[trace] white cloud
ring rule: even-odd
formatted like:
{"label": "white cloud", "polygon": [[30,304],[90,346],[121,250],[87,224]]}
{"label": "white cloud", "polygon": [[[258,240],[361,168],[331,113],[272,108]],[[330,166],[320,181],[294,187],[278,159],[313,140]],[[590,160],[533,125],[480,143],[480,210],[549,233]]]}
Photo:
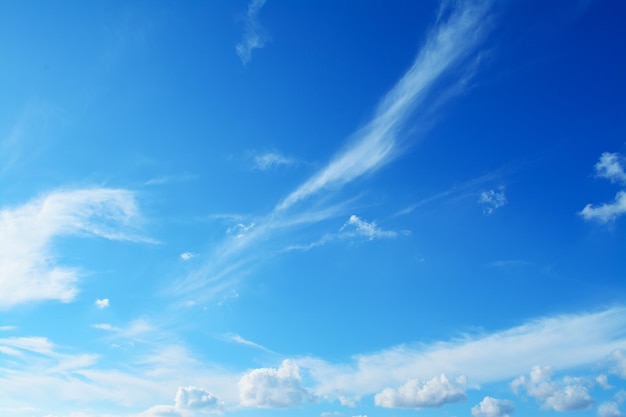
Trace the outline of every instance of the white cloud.
{"label": "white cloud", "polygon": [[[571,411],[588,409],[594,402],[590,396],[587,387],[575,380],[569,381],[565,377],[563,383],[559,384],[551,380],[552,370],[548,367],[534,366],[531,371],[529,377],[522,376],[514,380],[511,385],[516,394],[520,392],[520,388],[524,388],[530,396],[542,402],[542,407],[546,409],[553,409],[556,411]],[[567,382],[575,382],[568,385]]]}
{"label": "white cloud", "polygon": [[493,214],[495,210],[507,204],[506,196],[503,187],[501,187],[497,190],[493,189],[481,192],[478,203],[482,205],[483,209],[483,214],[488,215]]}
{"label": "white cloud", "polygon": [[626,414],[619,410],[619,405],[615,402],[606,402],[599,405],[598,410],[598,417],[625,417]]}
{"label": "white cloud", "polygon": [[265,3],[265,0],[253,0],[249,3],[246,15],[244,35],[241,40],[236,46],[236,52],[244,65],[250,61],[253,49],[263,48],[269,39],[263,28],[261,26],[258,20],[258,14],[260,10]]}
{"label": "white cloud", "polygon": [[411,379],[426,380],[437,374],[464,375],[475,384],[492,383],[514,378],[530,369],[539,361],[550,364],[555,371],[596,363],[606,357],[607,353],[626,345],[624,333],[626,326],[626,308],[620,307],[597,312],[574,315],[565,315],[538,319],[516,327],[488,334],[466,335],[448,342],[444,341],[430,344],[402,345],[371,354],[356,355],[351,362],[343,363],[329,363],[321,359],[312,357],[298,358],[297,363],[316,381],[315,392],[318,396],[327,396],[335,398],[339,395],[359,397],[376,393],[386,388],[400,385]]}
{"label": "white cloud", "polygon": [[140,218],[133,194],[129,191],[117,189],[93,188],[70,191],[61,191],[52,193],[15,208],[5,208],[0,211],[0,308],[9,308],[22,303],[45,300],[56,300],[67,302],[73,300],[78,291],[77,284],[79,273],[75,268],[56,266],[51,243],[55,237],[72,235],[81,237],[92,236],[113,240],[146,241],[135,235],[126,232]]}
{"label": "white cloud", "polygon": [[388,388],[375,395],[375,404],[379,406],[390,408],[415,408],[438,407],[446,404],[466,401],[467,397],[465,390],[465,378],[460,378],[456,381],[450,382],[443,373],[439,376],[425,382],[414,379],[410,379],[402,386],[396,389]]}
{"label": "white cloud", "polygon": [[286,165],[292,165],[297,162],[292,158],[287,157],[277,152],[269,152],[267,153],[254,155],[254,165],[256,169],[263,171],[273,168]]}
{"label": "white cloud", "polygon": [[605,178],[614,183],[621,183],[626,185],[626,173],[622,164],[625,160],[619,154],[615,153],[604,152],[595,166],[596,174],[598,177]]}
{"label": "white cloud", "polygon": [[397,137],[406,120],[418,104],[424,101],[442,76],[470,55],[482,41],[484,33],[488,2],[463,2],[460,7],[452,11],[447,22],[442,23],[429,33],[427,40],[411,67],[402,78],[387,94],[379,105],[373,119],[361,129],[354,133],[350,144],[346,150],[338,154],[329,164],[306,181],[277,205],[277,210],[284,210],[316,193],[320,190],[343,185],[388,163],[397,153]]}
{"label": "white cloud", "polygon": [[[616,193],[615,200],[611,203],[607,203],[597,206],[588,203],[579,213],[585,220],[594,220],[603,223],[609,223],[626,213],[626,190],[621,190]],[[599,177],[608,179],[614,183],[620,183],[626,186],[626,174],[622,165],[623,159],[619,154],[604,152],[595,166],[596,174]]]}
{"label": "white cloud", "polygon": [[487,396],[477,405],[471,408],[471,412],[474,417],[510,417],[514,412],[514,405],[512,401],[506,400],[502,400]]}
{"label": "white cloud", "polygon": [[626,380],[626,351],[623,349],[616,349],[609,354],[609,360],[611,363],[610,372]]}
{"label": "white cloud", "polygon": [[349,219],[342,227],[339,231],[342,231],[349,227],[353,228],[356,234],[367,237],[369,240],[373,240],[375,238],[385,238],[396,237],[397,233],[393,231],[386,231],[379,228],[375,222],[368,222],[363,220],[355,215],[351,215]]}
{"label": "white cloud", "polygon": [[588,203],[579,214],[586,220],[594,220],[603,223],[608,223],[613,221],[622,215],[626,213],[626,191],[621,190],[616,193],[615,201],[611,203],[606,203],[599,206],[594,206]]}
{"label": "white cloud", "polygon": [[223,407],[223,403],[217,399],[214,395],[204,389],[193,386],[186,387],[179,387],[175,397],[175,409],[180,410],[209,411],[217,412],[221,411]]}
{"label": "white cloud", "polygon": [[98,299],[95,301],[95,305],[100,309],[103,309],[109,307],[109,299],[105,298],[103,299]]}
{"label": "white cloud", "polygon": [[614,387],[609,384],[607,375],[603,374],[597,376],[595,380],[598,385],[603,389],[608,390],[612,389]]}
{"label": "white cloud", "polygon": [[313,401],[315,398],[309,391],[300,385],[301,379],[298,366],[292,360],[284,360],[278,369],[272,368],[263,368],[255,369],[244,375],[240,380],[238,385],[240,394],[241,405],[248,407],[277,408],[286,408],[300,405],[304,403]]}
{"label": "white cloud", "polygon": [[11,331],[17,329],[17,327],[16,326],[8,325],[2,325],[4,326],[0,326],[0,331]]}
{"label": "white cloud", "polygon": [[185,252],[180,254],[180,258],[184,261],[187,261],[197,256],[198,256],[198,254],[190,252]]}
{"label": "white cloud", "polygon": [[268,352],[270,352],[268,349],[263,346],[256,343],[243,338],[239,335],[235,334],[231,334],[226,336],[226,339],[232,342],[243,345],[251,347]]}

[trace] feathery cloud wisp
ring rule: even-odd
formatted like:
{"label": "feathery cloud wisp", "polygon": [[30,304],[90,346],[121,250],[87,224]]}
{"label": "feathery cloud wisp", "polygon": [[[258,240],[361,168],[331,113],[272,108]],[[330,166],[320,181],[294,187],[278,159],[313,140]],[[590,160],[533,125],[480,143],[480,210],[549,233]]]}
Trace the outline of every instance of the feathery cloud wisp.
{"label": "feathery cloud wisp", "polygon": [[373,119],[361,129],[353,134],[351,145],[343,152],[336,156],[328,165],[305,182],[278,204],[277,210],[283,210],[323,189],[340,186],[377,169],[389,162],[397,152],[397,135],[411,113],[420,102],[424,101],[437,83],[445,74],[477,48],[483,38],[489,2],[465,2],[462,6],[453,10],[447,22],[441,24],[430,33],[424,46],[416,58],[411,67],[380,103]]}
{"label": "feathery cloud wisp", "polygon": [[245,65],[250,61],[253,50],[264,47],[268,40],[268,37],[258,20],[258,13],[267,0],[252,0],[249,4],[247,9],[244,34],[240,42],[236,46],[236,51],[243,64]]}
{"label": "feathery cloud wisp", "polygon": [[73,268],[57,266],[51,252],[51,243],[54,237],[70,235],[101,237],[109,240],[148,241],[129,231],[140,217],[133,193],[128,190],[100,188],[92,188],[69,191],[61,191],[52,193],[16,208],[4,209],[0,211],[0,308],[9,308],[18,304],[32,301],[53,300],[68,302],[74,298],[77,292],[78,271]]}

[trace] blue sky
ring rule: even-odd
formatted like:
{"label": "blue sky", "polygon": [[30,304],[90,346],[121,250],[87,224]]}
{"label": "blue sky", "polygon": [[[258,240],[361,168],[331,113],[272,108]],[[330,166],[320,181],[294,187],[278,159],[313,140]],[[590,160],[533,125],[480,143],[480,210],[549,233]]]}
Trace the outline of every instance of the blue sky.
{"label": "blue sky", "polygon": [[577,416],[626,417],[626,45],[626,3],[617,0],[561,1],[286,2],[254,0],[226,2],[2,2],[0,9],[0,415],[23,417],[129,417],[235,415],[243,416],[398,417],[419,415],[448,417]]}

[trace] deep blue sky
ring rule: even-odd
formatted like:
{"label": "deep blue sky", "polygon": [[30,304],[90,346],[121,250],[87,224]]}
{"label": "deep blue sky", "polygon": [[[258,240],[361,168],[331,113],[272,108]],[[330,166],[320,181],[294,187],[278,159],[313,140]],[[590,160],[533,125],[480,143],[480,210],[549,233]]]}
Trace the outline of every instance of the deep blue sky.
{"label": "deep blue sky", "polygon": [[21,417],[129,417],[229,415],[498,417],[573,414],[583,417],[624,417],[626,408],[626,58],[626,4],[620,0],[560,1],[287,2],[254,0],[226,2],[2,2],[0,10],[0,414]]}

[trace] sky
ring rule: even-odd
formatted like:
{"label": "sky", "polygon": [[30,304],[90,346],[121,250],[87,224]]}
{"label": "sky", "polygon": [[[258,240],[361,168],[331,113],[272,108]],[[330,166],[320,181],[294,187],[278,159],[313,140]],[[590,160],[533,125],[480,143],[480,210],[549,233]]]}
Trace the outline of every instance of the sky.
{"label": "sky", "polygon": [[36,2],[0,1],[0,415],[22,417],[292,416],[297,417],[534,417],[539,416],[626,417],[626,3],[620,0],[386,1],[74,1]]}

